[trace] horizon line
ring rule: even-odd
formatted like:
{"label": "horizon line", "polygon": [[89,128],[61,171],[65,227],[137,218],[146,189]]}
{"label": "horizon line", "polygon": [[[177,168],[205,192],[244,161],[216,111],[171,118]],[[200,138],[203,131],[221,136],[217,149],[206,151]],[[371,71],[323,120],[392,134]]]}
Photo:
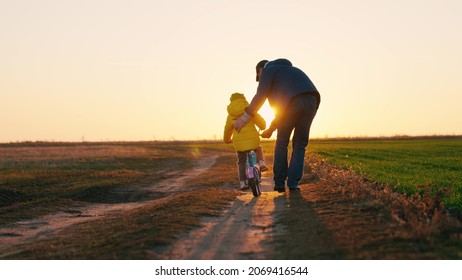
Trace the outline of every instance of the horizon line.
{"label": "horizon line", "polygon": [[[221,140],[215,139],[205,139],[194,139],[196,140],[188,139],[175,139],[163,140],[159,139],[153,140],[103,140],[91,141],[83,140],[79,141],[47,140],[27,140],[3,142],[0,142],[0,145],[17,144],[42,144],[53,143],[57,144],[61,143],[66,144],[66,143],[70,144],[101,143],[138,143],[145,142],[143,143],[152,142],[210,142],[225,143]],[[347,136],[325,137],[315,137],[308,139],[311,141],[324,141],[361,140],[408,140],[415,139],[455,139],[462,138],[462,134],[444,134],[422,135],[414,135],[398,134],[400,135],[384,136]],[[261,139],[262,142],[268,142],[275,141],[275,139]]]}

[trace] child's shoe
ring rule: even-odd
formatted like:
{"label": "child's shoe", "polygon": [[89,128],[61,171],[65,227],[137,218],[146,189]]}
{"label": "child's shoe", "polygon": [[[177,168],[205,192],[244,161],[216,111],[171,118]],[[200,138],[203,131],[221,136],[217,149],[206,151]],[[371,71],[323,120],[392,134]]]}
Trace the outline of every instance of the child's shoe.
{"label": "child's shoe", "polygon": [[259,167],[261,172],[267,171],[268,169],[268,168],[265,163],[264,161],[259,161]]}
{"label": "child's shoe", "polygon": [[245,191],[249,188],[248,187],[246,183],[246,181],[240,181],[240,189],[241,191]]}

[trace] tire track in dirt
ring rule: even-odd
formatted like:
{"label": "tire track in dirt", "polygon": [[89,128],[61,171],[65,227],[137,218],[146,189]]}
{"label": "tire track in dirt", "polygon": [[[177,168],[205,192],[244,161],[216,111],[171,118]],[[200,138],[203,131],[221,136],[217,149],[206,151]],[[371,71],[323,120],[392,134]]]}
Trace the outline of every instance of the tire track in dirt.
{"label": "tire track in dirt", "polygon": [[284,230],[281,225],[276,222],[278,216],[275,212],[277,197],[285,195],[273,191],[272,173],[263,173],[262,180],[262,193],[260,197],[255,198],[250,191],[237,197],[236,201],[227,209],[225,213],[219,217],[203,219],[202,227],[178,237],[177,241],[167,248],[163,248],[159,251],[154,254],[162,259],[191,260],[202,260],[225,259],[234,260],[257,259],[268,259],[273,250],[271,243],[275,235],[282,234]]}
{"label": "tire track in dirt", "polygon": [[[75,208],[34,219],[20,221],[13,224],[0,227],[0,252],[12,246],[21,244],[30,243],[36,240],[45,238],[72,225],[83,222],[119,214],[137,208],[147,205],[154,200],[163,199],[161,198],[150,200],[145,200],[141,202],[109,204],[91,204],[85,207]],[[190,170],[186,172],[178,171],[168,173],[169,178],[160,181],[150,186],[145,187],[141,187],[143,192],[161,192],[169,195],[185,191],[184,187],[185,182],[205,172],[215,164],[218,155],[209,155],[201,158],[196,161],[196,165]],[[18,252],[10,252],[6,254],[0,255],[0,258]]]}

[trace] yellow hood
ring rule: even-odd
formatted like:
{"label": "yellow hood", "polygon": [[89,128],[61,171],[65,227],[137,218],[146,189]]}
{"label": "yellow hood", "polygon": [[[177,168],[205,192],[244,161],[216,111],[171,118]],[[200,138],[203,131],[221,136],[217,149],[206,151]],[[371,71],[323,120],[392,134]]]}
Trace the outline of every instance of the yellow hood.
{"label": "yellow hood", "polygon": [[240,93],[235,93],[231,95],[230,100],[231,102],[227,107],[228,114],[234,117],[236,117],[240,116],[244,113],[244,109],[249,106],[249,104],[246,100],[244,95]]}

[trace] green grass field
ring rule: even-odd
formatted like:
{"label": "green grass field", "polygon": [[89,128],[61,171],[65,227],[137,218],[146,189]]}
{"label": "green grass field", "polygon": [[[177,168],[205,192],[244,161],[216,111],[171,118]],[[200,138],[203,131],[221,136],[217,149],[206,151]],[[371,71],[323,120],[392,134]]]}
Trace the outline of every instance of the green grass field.
{"label": "green grass field", "polygon": [[310,141],[309,150],[315,152],[328,159],[331,163],[352,169],[372,180],[390,186],[397,191],[412,194],[428,189],[434,194],[439,191],[443,191],[443,200],[448,208],[462,209],[462,139],[435,139],[382,140],[348,140],[330,141],[326,140]]}

